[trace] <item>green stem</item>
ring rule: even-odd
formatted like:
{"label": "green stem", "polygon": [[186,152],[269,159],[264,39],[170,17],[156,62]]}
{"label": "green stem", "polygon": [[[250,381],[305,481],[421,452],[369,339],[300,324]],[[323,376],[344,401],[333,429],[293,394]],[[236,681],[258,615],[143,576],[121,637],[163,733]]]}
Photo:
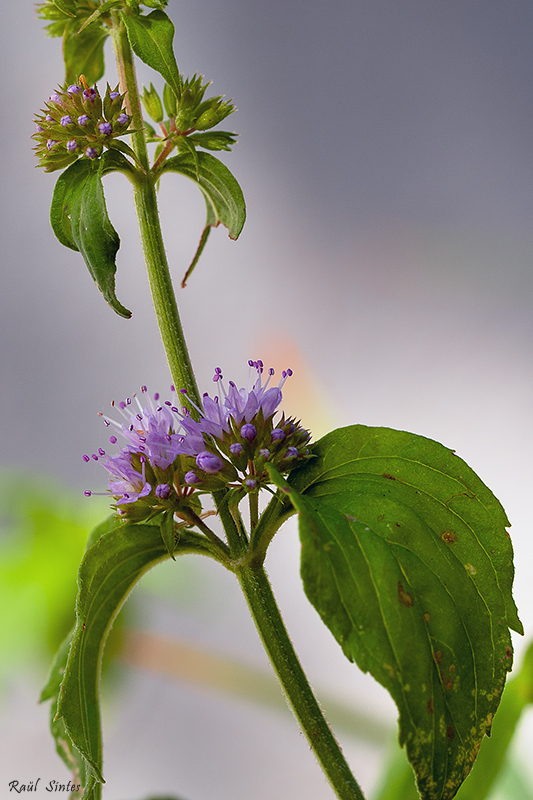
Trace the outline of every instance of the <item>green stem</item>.
{"label": "green stem", "polygon": [[132,134],[132,147],[144,171],[144,175],[139,175],[134,187],[134,196],[147,272],[160,333],[174,384],[177,390],[185,389],[188,395],[196,404],[200,405],[200,398],[181,324],[161,231],[154,177],[150,169],[140,100],[132,52],[125,28],[118,15],[114,11],[112,29],[121,91],[126,93],[126,107],[132,118],[132,124],[136,132]]}
{"label": "green stem", "polygon": [[266,574],[262,567],[243,565],[235,570],[263,643],[289,701],[314,753],[338,798],[342,800],[365,800],[362,792],[351,772],[342,752],[325,719],[304,673],[286,630],[274,597]]}
{"label": "green stem", "polygon": [[228,490],[221,490],[213,492],[213,498],[217,507],[217,511],[227,538],[229,548],[231,553],[232,559],[237,560],[241,559],[245,554],[247,549],[248,543],[238,508],[235,509],[236,513],[235,519],[228,502]]}
{"label": "green stem", "polygon": [[257,526],[259,517],[259,497],[258,492],[253,492],[249,494],[250,527],[250,533],[252,537]]}
{"label": "green stem", "polygon": [[272,499],[261,515],[250,539],[250,549],[253,554],[253,562],[259,565],[263,564],[268,547],[272,539],[285,520],[295,512],[292,506],[284,505],[284,501],[279,492]]}

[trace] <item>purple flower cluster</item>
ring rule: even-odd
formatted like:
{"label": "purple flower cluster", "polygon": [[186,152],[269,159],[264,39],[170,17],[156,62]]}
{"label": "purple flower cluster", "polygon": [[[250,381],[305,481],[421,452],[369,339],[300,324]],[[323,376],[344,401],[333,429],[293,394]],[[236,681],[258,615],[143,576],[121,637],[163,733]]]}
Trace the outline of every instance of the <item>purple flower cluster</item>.
{"label": "purple flower cluster", "polygon": [[66,85],[53,92],[46,104],[46,108],[35,117],[36,131],[33,137],[37,143],[35,149],[40,161],[40,165],[48,172],[68,166],[81,156],[93,160],[99,157],[114,138],[128,132],[130,118],[123,108],[123,97],[116,87],[113,91],[108,84],[103,100],[96,87],[89,88],[81,75],[79,84]]}
{"label": "purple flower cluster", "polygon": [[[273,464],[282,472],[287,472],[309,455],[308,446],[310,434],[295,421],[282,415],[274,426],[274,417],[282,398],[282,386],[293,371],[283,371],[278,386],[269,386],[275,370],[269,369],[267,380],[263,385],[264,368],[262,361],[250,361],[248,385],[239,389],[231,380],[226,390],[220,368],[216,368],[213,380],[220,392],[212,398],[205,393],[200,409],[181,391],[198,417],[193,417],[187,407],[180,407],[173,387],[173,399],[161,402],[158,393],[151,399],[145,386],[141,387],[141,398],[136,395],[118,404],[112,403],[113,409],[122,417],[121,421],[100,413],[106,426],[112,427],[126,442],[118,454],[109,456],[101,449],[91,456],[83,455],[85,461],[105,459],[104,466],[110,474],[109,492],[115,499],[119,513],[130,518],[145,519],[163,510],[178,509],[189,502],[191,494],[197,490],[210,491],[228,486],[240,489],[244,492],[257,491],[269,481],[265,466],[267,461]],[[117,442],[117,436],[113,434],[109,440],[114,446]]]}

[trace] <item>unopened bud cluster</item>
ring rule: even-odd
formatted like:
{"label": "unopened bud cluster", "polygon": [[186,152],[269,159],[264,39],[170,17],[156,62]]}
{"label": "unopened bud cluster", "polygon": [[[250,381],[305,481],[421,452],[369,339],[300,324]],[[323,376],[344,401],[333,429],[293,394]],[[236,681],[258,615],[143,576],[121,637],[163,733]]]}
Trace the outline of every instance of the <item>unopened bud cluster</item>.
{"label": "unopened bud cluster", "polygon": [[151,83],[149,89],[143,86],[142,102],[146,111],[152,120],[162,127],[162,135],[158,136],[150,125],[146,126],[153,141],[165,139],[173,135],[179,151],[183,142],[179,140],[187,137],[190,143],[212,150],[229,150],[236,140],[236,135],[225,131],[203,132],[217,125],[236,110],[233,104],[224,100],[222,96],[216,96],[204,100],[205,93],[210,83],[203,83],[203,77],[195,75],[191,78],[184,80],[181,96],[178,100],[171,88],[165,84],[162,100]]}
{"label": "unopened bud cluster", "polygon": [[111,147],[114,138],[129,132],[130,117],[123,108],[124,95],[108,85],[104,98],[101,97],[96,87],[89,87],[81,75],[79,84],[64,85],[54,92],[45,104],[46,108],[35,117],[36,131],[33,137],[37,143],[35,149],[42,168],[48,172],[64,168],[81,156],[91,160],[99,158],[105,147]]}

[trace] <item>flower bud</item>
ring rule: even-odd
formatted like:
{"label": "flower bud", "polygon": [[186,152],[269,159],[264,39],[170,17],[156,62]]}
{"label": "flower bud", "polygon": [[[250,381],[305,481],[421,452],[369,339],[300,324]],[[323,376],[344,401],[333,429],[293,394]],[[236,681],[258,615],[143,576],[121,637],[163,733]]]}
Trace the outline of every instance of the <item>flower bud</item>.
{"label": "flower bud", "polygon": [[177,111],[177,101],[174,92],[169,85],[165,83],[163,94],[163,101],[166,112],[169,118],[175,118]]}
{"label": "flower bud", "polygon": [[92,88],[88,87],[82,75],[79,84],[65,85],[52,94],[41,113],[35,117],[36,130],[32,137],[37,142],[36,150],[42,167],[48,172],[68,166],[81,156],[93,160],[100,157],[103,151],[103,145],[109,147],[112,139],[127,132],[130,118],[122,108],[122,97],[118,91],[112,91],[108,85],[106,95],[106,118],[102,118],[102,101],[96,87]]}
{"label": "flower bud", "polygon": [[143,87],[143,94],[141,97],[142,104],[149,115],[157,124],[163,121],[163,108],[160,97],[151,82],[149,91],[146,87]]}
{"label": "flower bud", "polygon": [[257,435],[257,431],[254,425],[247,423],[241,427],[240,432],[241,437],[245,439],[250,442],[254,440]]}
{"label": "flower bud", "polygon": [[209,474],[215,474],[224,468],[224,461],[218,456],[208,451],[201,451],[196,458],[196,463],[200,469]]}
{"label": "flower bud", "polygon": [[121,111],[123,102],[123,97],[118,90],[118,85],[115,90],[112,90],[108,83],[103,103],[105,120],[111,121],[115,115]]}
{"label": "flower bud", "polygon": [[230,103],[220,101],[215,105],[202,112],[195,123],[195,128],[200,131],[214,127],[229,115],[235,111],[235,107]]}

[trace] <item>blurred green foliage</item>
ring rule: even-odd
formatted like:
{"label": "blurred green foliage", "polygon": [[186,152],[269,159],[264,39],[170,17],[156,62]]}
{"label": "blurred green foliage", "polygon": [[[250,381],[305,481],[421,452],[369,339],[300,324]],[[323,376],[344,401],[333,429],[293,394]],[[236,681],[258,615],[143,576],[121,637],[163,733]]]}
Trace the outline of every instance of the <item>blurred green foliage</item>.
{"label": "blurred green foliage", "polygon": [[0,602],[3,612],[0,616],[0,684],[4,683],[6,676],[25,665],[38,663],[46,669],[50,658],[74,623],[74,604],[77,590],[76,575],[89,532],[110,511],[104,498],[77,497],[60,486],[35,475],[2,470],[0,474]]}

